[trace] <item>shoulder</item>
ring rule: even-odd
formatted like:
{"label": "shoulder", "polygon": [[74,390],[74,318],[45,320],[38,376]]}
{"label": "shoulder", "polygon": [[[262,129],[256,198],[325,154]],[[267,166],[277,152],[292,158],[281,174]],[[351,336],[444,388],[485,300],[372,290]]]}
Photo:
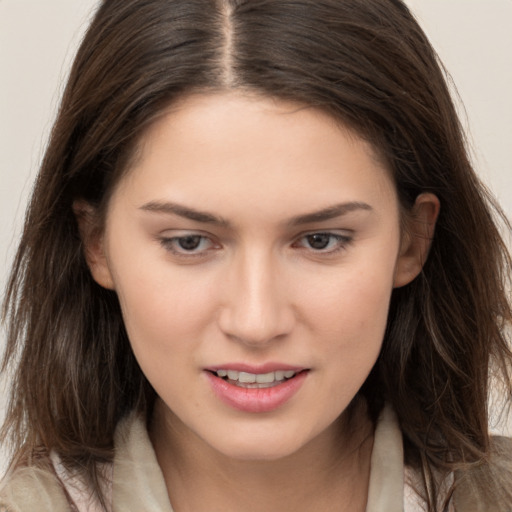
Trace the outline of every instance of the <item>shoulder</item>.
{"label": "shoulder", "polygon": [[500,436],[493,436],[492,439],[492,446],[493,454],[495,461],[498,466],[512,468],[512,438],[508,437]]}
{"label": "shoulder", "polygon": [[487,462],[466,471],[456,471],[456,479],[455,498],[456,510],[476,512],[512,512],[512,439],[504,437],[493,437],[491,443],[491,454]]}
{"label": "shoulder", "polygon": [[0,512],[32,512],[36,510],[43,512],[69,512],[72,510],[66,495],[58,479],[54,473],[49,470],[32,467],[22,467],[9,472],[0,485]]}
{"label": "shoulder", "polygon": [[[438,506],[441,511],[445,499],[452,496],[448,510],[452,512],[512,512],[512,439],[503,437],[492,437],[491,442],[491,451],[488,459],[477,466],[473,466],[465,470],[458,470],[450,474],[439,483]],[[426,502],[420,491],[423,487],[421,474],[416,470],[406,466],[405,471],[404,512],[426,512]]]}

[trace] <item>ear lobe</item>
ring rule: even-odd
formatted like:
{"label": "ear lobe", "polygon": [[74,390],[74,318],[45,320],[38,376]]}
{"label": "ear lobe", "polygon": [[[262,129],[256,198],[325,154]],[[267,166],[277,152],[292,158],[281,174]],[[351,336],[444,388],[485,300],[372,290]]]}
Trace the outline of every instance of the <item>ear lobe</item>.
{"label": "ear lobe", "polygon": [[103,231],[99,228],[97,218],[98,217],[96,209],[90,204],[82,200],[76,200],[73,204],[73,209],[77,222],[84,251],[84,256],[92,276],[95,281],[102,287],[113,290],[114,284],[105,253]]}
{"label": "ear lobe", "polygon": [[423,193],[417,197],[410,216],[407,220],[407,226],[403,236],[399,255],[397,261],[395,272],[394,287],[400,287],[409,283],[417,277],[421,271],[427,258],[433,238],[436,222],[440,208],[440,203],[438,197],[431,193]]}

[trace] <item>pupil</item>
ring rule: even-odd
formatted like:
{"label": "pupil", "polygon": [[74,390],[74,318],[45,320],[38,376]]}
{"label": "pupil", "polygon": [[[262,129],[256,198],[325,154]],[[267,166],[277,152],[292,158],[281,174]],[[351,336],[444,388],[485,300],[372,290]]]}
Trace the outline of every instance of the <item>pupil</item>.
{"label": "pupil", "polygon": [[314,234],[308,236],[308,242],[312,248],[317,249],[324,249],[328,246],[330,239],[330,235],[328,234]]}
{"label": "pupil", "polygon": [[179,244],[182,249],[187,250],[192,250],[196,249],[199,245],[202,237],[195,235],[192,236],[189,236],[183,237],[179,239]]}

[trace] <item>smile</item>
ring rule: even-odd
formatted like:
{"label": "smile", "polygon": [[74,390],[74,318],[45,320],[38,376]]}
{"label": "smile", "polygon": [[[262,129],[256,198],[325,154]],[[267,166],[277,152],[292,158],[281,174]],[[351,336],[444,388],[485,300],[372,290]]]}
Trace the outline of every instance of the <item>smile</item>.
{"label": "smile", "polygon": [[214,395],[222,402],[232,408],[249,413],[261,413],[270,412],[283,406],[292,399],[302,386],[311,370],[302,368],[292,369],[272,369],[267,367],[259,369],[259,373],[246,371],[223,368],[209,369],[205,372]]}
{"label": "smile", "polygon": [[272,387],[278,385],[295,376],[297,372],[292,370],[279,370],[272,372],[258,374],[240,371],[220,369],[215,372],[217,376],[223,379],[233,385],[249,389],[260,389]]}

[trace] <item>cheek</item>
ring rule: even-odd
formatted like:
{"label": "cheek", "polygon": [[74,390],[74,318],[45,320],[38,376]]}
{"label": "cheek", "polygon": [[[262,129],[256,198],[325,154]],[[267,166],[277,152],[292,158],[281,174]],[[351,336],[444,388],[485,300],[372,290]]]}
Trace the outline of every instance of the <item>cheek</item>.
{"label": "cheek", "polygon": [[341,269],[337,275],[333,275],[321,286],[310,286],[308,293],[303,295],[305,301],[303,311],[307,311],[307,321],[317,335],[317,343],[322,345],[322,353],[335,360],[348,372],[362,368],[370,369],[380,351],[386,327],[393,281],[394,259],[389,257],[388,263],[383,265],[366,265],[362,261],[360,266],[353,266],[351,271]]}
{"label": "cheek", "polygon": [[207,274],[192,276],[188,272],[165,263],[153,261],[151,265],[139,263],[145,261],[142,255],[134,265],[117,259],[116,272],[114,279],[128,335],[134,351],[138,357],[159,357],[169,353],[176,353],[189,348],[201,338],[200,334],[206,327],[213,314],[214,299],[211,295],[213,288],[210,284],[211,280]]}
{"label": "cheek", "polygon": [[209,287],[197,281],[192,285],[190,281],[184,283],[179,275],[173,275],[171,280],[153,267],[128,279],[124,278],[118,292],[125,325],[132,349],[142,371],[160,396],[165,396],[168,403],[174,405],[177,391],[180,400],[184,400],[191,407],[198,407],[197,398],[192,388],[182,385],[190,379],[189,368],[199,368],[201,362],[197,357],[202,340],[209,338],[204,335],[210,324],[212,300],[208,295]]}
{"label": "cheek", "polygon": [[358,392],[366,380],[380,353],[386,327],[391,291],[391,286],[375,287],[375,281],[368,275],[357,280],[347,280],[344,293],[339,293],[333,302],[324,304],[323,309],[318,301],[315,310],[317,332],[316,341],[321,364],[326,363],[321,367],[325,369],[322,381],[323,395],[331,397],[332,410],[337,414],[342,411]]}

